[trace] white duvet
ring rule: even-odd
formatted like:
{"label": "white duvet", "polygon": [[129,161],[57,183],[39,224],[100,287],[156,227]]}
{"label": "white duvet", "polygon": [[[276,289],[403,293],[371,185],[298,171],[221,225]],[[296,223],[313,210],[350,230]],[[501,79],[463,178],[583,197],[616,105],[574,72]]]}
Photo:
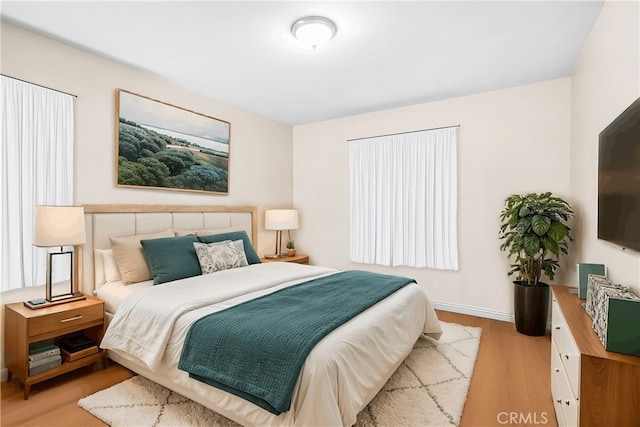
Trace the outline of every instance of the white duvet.
{"label": "white duvet", "polygon": [[115,353],[114,359],[135,371],[180,393],[244,425],[353,425],[359,412],[372,399],[408,353],[421,333],[438,338],[441,332],[437,317],[423,291],[415,284],[408,285],[340,327],[323,339],[311,352],[303,368],[294,392],[291,410],[277,416],[236,396],[189,378],[187,373],[177,369],[183,341],[191,324],[201,317],[248,300],[312,278],[335,273],[333,269],[289,263],[266,263],[194,277],[137,290],[125,299],[116,312],[100,346]]}

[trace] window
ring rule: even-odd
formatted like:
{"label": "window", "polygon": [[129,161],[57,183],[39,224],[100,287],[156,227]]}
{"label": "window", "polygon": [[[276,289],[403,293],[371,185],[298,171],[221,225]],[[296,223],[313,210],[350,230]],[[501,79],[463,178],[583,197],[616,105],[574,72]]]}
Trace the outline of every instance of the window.
{"label": "window", "polygon": [[32,246],[33,220],[36,205],[73,205],[73,96],[1,75],[0,114],[1,119],[0,182],[1,189],[0,208],[2,215],[2,227],[0,231],[0,276],[2,291],[45,283],[46,258],[47,250]]}
{"label": "window", "polygon": [[457,127],[446,128],[353,140],[349,144],[350,156],[351,257],[352,262],[379,264],[389,266],[401,265],[453,270],[458,269],[457,244]]}

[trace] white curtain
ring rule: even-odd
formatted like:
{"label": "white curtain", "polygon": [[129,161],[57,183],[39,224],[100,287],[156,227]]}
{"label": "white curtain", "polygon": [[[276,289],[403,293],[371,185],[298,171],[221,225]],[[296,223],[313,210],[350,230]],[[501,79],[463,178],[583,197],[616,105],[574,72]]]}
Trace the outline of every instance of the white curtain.
{"label": "white curtain", "polygon": [[0,186],[2,190],[0,205],[2,216],[0,259],[0,276],[2,291],[45,283],[46,257],[47,249],[32,246],[33,218],[36,205],[73,205],[73,96],[1,75],[2,84],[0,96],[1,137],[2,147],[0,151]]}
{"label": "white curtain", "polygon": [[458,270],[457,238],[457,127],[447,128],[354,140],[349,143],[350,157],[351,261],[361,263],[372,263],[390,266],[402,265],[452,270]]}

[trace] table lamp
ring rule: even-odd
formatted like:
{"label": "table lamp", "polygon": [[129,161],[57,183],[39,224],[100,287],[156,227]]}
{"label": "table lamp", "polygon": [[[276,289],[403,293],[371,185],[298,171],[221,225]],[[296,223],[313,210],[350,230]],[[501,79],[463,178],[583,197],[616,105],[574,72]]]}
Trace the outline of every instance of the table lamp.
{"label": "table lamp", "polygon": [[281,258],[286,256],[281,252],[282,240],[282,231],[287,230],[293,230],[298,229],[298,211],[293,209],[279,209],[275,210],[265,210],[265,230],[276,230],[276,245],[274,254],[265,255],[265,258]]}
{"label": "table lamp", "polygon": [[[49,304],[62,301],[85,299],[84,295],[75,288],[74,276],[73,251],[64,251],[63,246],[69,246],[80,245],[86,243],[84,215],[84,208],[75,206],[36,206],[33,240],[33,245],[39,247],[60,247],[60,251],[48,252],[46,275],[46,300]],[[70,265],[69,278],[69,291],[55,294],[53,290],[53,278],[60,273],[67,259]]]}

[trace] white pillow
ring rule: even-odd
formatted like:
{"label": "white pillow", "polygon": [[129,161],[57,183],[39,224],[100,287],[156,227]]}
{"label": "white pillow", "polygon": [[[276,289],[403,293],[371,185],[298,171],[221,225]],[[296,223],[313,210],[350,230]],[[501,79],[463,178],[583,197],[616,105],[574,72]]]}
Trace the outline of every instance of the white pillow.
{"label": "white pillow", "polygon": [[119,270],[112,250],[110,249],[102,250],[104,249],[95,249],[95,263],[94,265],[96,282],[100,284],[121,281],[120,271]]}
{"label": "white pillow", "polygon": [[105,282],[103,256],[102,254],[103,250],[98,249],[94,249],[94,281],[96,288],[104,284]]}
{"label": "white pillow", "polygon": [[208,244],[196,242],[193,243],[200,265],[203,274],[207,274],[228,269],[247,266],[248,264],[244,250],[243,241],[239,240],[233,241],[227,240]]}
{"label": "white pillow", "polygon": [[103,261],[105,280],[106,283],[112,282],[121,281],[120,272],[112,249],[102,250]]}

